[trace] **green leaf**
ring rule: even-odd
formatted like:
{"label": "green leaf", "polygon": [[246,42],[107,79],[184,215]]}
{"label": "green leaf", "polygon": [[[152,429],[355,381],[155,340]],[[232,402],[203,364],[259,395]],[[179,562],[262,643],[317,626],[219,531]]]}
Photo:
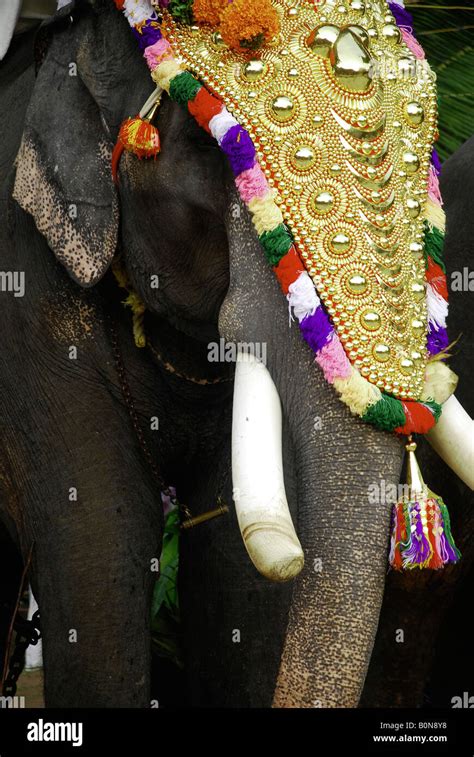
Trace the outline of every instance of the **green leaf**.
{"label": "green leaf", "polygon": [[175,508],[168,513],[165,523],[162,552],[160,559],[160,574],[155,586],[152,601],[152,605],[151,610],[152,620],[158,616],[162,605],[173,615],[179,618],[179,604],[177,588],[177,580],[179,561],[179,535],[180,527],[179,512],[178,508]]}

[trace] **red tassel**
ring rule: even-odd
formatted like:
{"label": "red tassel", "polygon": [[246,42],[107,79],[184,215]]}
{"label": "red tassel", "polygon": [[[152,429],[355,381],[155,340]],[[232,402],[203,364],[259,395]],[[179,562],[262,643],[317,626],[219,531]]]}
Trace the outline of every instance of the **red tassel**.
{"label": "red tassel", "polygon": [[118,165],[122,154],[124,150],[123,145],[118,139],[113,149],[111,165],[112,169],[112,174],[114,183],[118,183]]}
{"label": "red tassel", "polygon": [[408,402],[402,402],[406,417],[406,423],[402,426],[395,429],[396,433],[402,434],[407,436],[413,433],[424,434],[428,432],[435,424],[435,418],[431,410],[420,402],[406,401]]}
{"label": "red tassel", "polygon": [[142,119],[139,116],[126,119],[121,125],[118,136],[112,155],[112,174],[115,183],[118,179],[118,165],[122,154],[124,150],[134,153],[139,159],[144,158],[155,157],[160,151],[161,147],[158,129],[146,119]]}
{"label": "red tassel", "polygon": [[392,547],[393,552],[391,556],[391,565],[396,570],[402,570],[403,565],[401,553],[399,547],[400,543],[404,543],[407,538],[403,508],[399,503],[394,506],[393,515],[394,520],[393,527],[393,534],[392,538],[393,542]]}
{"label": "red tassel", "polygon": [[426,508],[428,524],[429,525],[428,536],[432,549],[432,555],[427,567],[436,570],[442,568],[444,564],[440,551],[439,537],[437,538],[436,530],[440,525],[440,519],[432,500],[428,500]]}
{"label": "red tassel", "polygon": [[125,150],[132,152],[140,158],[147,157],[155,157],[160,151],[160,141],[158,129],[148,121],[137,116],[138,117],[126,119],[122,124],[120,129],[118,138],[122,143]]}

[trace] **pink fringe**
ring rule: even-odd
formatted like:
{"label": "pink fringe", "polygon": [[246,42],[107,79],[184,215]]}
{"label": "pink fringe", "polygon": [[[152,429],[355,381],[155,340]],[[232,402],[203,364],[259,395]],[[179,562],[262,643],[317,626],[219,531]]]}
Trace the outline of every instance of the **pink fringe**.
{"label": "pink fringe", "polygon": [[257,197],[262,197],[266,195],[268,191],[268,185],[267,180],[259,164],[256,163],[253,167],[242,172],[236,179],[236,184],[242,200],[247,204],[253,199]]}
{"label": "pink fringe", "polygon": [[343,346],[335,334],[318,353],[315,359],[322,369],[325,377],[328,382],[332,384],[336,378],[342,379],[347,378],[351,375],[351,365],[346,355]]}
{"label": "pink fringe", "polygon": [[401,31],[403,39],[408,48],[413,52],[417,59],[425,59],[425,53],[423,49],[412,34],[407,27],[401,27]]}
{"label": "pink fringe", "polygon": [[145,49],[144,54],[148,67],[153,71],[157,65],[165,60],[173,58],[173,54],[169,42],[163,38],[162,38],[153,45],[149,46]]}
{"label": "pink fringe", "polygon": [[439,181],[435,168],[432,166],[430,166],[428,186],[428,193],[431,200],[442,208],[443,202],[440,190]]}

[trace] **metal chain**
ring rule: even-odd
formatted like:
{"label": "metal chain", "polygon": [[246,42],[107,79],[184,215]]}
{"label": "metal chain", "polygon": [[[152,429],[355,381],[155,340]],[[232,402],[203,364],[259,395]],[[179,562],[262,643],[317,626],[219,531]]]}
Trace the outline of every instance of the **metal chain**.
{"label": "metal chain", "polygon": [[8,667],[8,672],[4,680],[2,688],[2,695],[10,697],[15,696],[17,688],[18,679],[24,669],[26,649],[30,644],[35,646],[41,638],[40,621],[40,614],[38,609],[30,620],[25,619],[17,612],[13,627],[16,634],[14,650],[9,660]]}
{"label": "metal chain", "polygon": [[174,501],[175,498],[170,489],[166,484],[160,473],[146,441],[138,416],[128,380],[118,339],[117,330],[110,314],[108,316],[108,322],[114,360],[119,380],[121,392],[131,420],[134,431],[140,447],[154,477],[163,493]]}
{"label": "metal chain", "polygon": [[120,388],[138,441],[144,456],[149,465],[153,475],[163,493],[170,498],[171,503],[179,508],[184,517],[182,528],[189,528],[228,512],[229,508],[219,495],[217,507],[210,511],[194,517],[186,505],[178,501],[177,497],[166,484],[157,467],[144,436],[128,381],[113,316],[109,313],[107,317],[115,365],[119,379]]}

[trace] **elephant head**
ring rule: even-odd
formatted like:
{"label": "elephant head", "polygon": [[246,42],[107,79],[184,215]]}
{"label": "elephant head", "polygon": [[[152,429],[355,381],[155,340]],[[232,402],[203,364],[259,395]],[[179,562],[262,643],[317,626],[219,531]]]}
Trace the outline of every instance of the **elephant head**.
{"label": "elephant head", "polygon": [[[40,69],[26,117],[22,143],[18,154],[14,198],[32,217],[55,255],[78,285],[89,288],[101,281],[119,248],[132,285],[152,316],[163,318],[203,346],[223,338],[227,343],[265,345],[267,366],[238,357],[236,373],[232,456],[236,506],[245,544],[256,566],[272,579],[285,580],[302,571],[294,587],[275,700],[277,706],[349,706],[357,704],[372,648],[383,594],[391,501],[372,502],[367,496],[371,486],[398,485],[403,453],[402,443],[393,435],[378,431],[350,415],[314,365],[314,356],[302,341],[263,253],[246,210],[237,196],[226,160],[213,141],[183,109],[165,98],[156,120],[163,143],[157,160],[140,160],[127,152],[121,159],[118,186],[114,185],[110,168],[111,153],[122,119],[138,112],[150,93],[150,77],[124,20],[108,0],[66,6],[54,23],[52,39]],[[298,542],[286,503],[285,485],[299,537]],[[282,455],[281,412],[284,425],[284,451]],[[149,284],[158,275],[158,289]]]}

